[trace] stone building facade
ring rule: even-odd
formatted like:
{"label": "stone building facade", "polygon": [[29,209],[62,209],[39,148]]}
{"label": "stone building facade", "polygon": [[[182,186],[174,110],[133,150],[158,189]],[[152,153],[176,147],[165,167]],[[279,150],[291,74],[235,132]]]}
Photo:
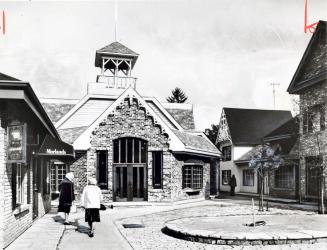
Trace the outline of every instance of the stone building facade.
{"label": "stone building facade", "polygon": [[301,200],[308,200],[317,199],[320,195],[320,185],[325,185],[325,196],[327,191],[326,186],[323,182],[321,177],[324,171],[324,177],[327,173],[327,140],[326,119],[327,113],[326,109],[327,103],[327,34],[326,30],[327,24],[325,21],[320,21],[310,41],[295,73],[288,89],[288,93],[299,95],[300,123],[299,122],[300,141],[299,145],[300,159],[300,196]]}
{"label": "stone building facade", "polygon": [[53,149],[48,143],[50,137],[52,142],[56,141],[58,146],[65,145],[64,149],[73,148],[59,140],[59,136],[55,128],[45,112],[29,84],[9,76],[0,73],[0,210],[0,248],[6,247],[30,226],[38,218],[42,216],[50,210],[51,203],[49,187],[49,161],[60,156],[44,154],[43,148]]}
{"label": "stone building facade", "polygon": [[[69,167],[75,174],[75,189],[78,197],[87,183],[88,178],[95,177],[103,193],[106,202],[131,201],[174,201],[187,199],[202,198],[209,194],[210,190],[218,190],[209,187],[218,184],[210,180],[210,167],[216,168],[220,152],[203,133],[195,130],[192,105],[188,104],[168,103],[161,103],[156,98],[141,96],[136,90],[136,78],[131,76],[131,71],[139,55],[118,42],[114,42],[96,52],[95,65],[101,69],[101,74],[97,76],[97,82],[88,84],[88,94],[74,105],[67,113],[62,113],[60,118],[55,125],[63,140],[73,144],[76,154],[76,161]],[[49,102],[42,104],[49,109],[49,116],[57,119],[62,109],[59,104],[56,109],[54,104]]]}

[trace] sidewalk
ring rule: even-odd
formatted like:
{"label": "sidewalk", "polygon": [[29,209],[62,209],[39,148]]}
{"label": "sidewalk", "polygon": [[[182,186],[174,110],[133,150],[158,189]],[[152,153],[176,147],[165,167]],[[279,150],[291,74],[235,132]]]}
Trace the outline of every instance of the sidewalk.
{"label": "sidewalk", "polygon": [[57,246],[63,234],[64,230],[64,225],[60,222],[55,222],[55,219],[60,220],[60,217],[55,214],[46,214],[46,215],[34,222],[34,224],[28,229],[17,239],[6,248],[6,250],[12,250],[33,249],[52,250],[57,249]]}
{"label": "sidewalk", "polygon": [[96,234],[94,238],[89,238],[87,234],[88,232],[88,228],[87,223],[84,222],[84,211],[80,211],[71,215],[70,219],[73,223],[67,226],[63,225],[64,220],[61,214],[47,214],[38,220],[16,240],[5,249],[8,250],[16,250],[29,249],[38,250],[73,249],[116,249],[127,250],[132,249],[123,236],[119,232],[111,219],[106,212],[101,213],[101,223],[98,223],[96,229]]}

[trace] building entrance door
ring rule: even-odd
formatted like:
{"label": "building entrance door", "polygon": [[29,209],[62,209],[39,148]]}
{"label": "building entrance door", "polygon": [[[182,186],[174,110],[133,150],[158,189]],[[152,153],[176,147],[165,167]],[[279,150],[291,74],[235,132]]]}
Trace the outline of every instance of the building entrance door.
{"label": "building entrance door", "polygon": [[114,140],[113,181],[113,201],[142,201],[147,199],[147,183],[146,179],[147,177],[146,173],[147,165],[147,142],[143,140],[135,138],[123,138]]}
{"label": "building entrance door", "polygon": [[146,167],[143,165],[127,165],[123,166],[122,165],[118,166],[114,166],[114,201],[143,201],[145,198],[145,178],[144,171]]}

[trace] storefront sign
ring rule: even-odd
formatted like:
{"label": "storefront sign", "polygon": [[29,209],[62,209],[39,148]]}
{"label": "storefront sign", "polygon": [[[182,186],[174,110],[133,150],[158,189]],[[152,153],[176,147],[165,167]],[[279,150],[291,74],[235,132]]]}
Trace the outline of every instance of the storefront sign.
{"label": "storefront sign", "polygon": [[26,138],[27,138],[26,134],[27,128],[26,124],[22,125],[8,126],[8,153],[7,155],[8,163],[26,163]]}
{"label": "storefront sign", "polygon": [[63,155],[67,154],[65,153],[67,152],[63,149],[64,150],[60,150],[54,149],[55,150],[51,149],[48,149],[47,147],[46,152],[48,154]]}

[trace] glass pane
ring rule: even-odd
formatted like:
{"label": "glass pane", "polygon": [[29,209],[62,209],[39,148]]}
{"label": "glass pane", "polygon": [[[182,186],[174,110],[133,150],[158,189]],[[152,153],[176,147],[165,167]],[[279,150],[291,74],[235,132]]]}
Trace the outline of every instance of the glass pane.
{"label": "glass pane", "polygon": [[120,162],[122,163],[126,163],[126,139],[124,138],[122,139],[120,139],[120,155],[121,159]]}
{"label": "glass pane", "polygon": [[134,163],[140,163],[140,140],[134,139]]}
{"label": "glass pane", "polygon": [[113,158],[114,163],[119,163],[119,142],[118,140],[114,140],[113,144],[114,150],[113,149],[114,153]]}
{"label": "glass pane", "polygon": [[133,140],[132,138],[128,138],[127,141],[127,163],[133,163],[133,158],[132,160],[133,154]]}
{"label": "glass pane", "polygon": [[154,188],[161,188],[162,176],[162,152],[160,151],[156,152],[153,152],[152,156],[153,158],[152,162],[153,176],[153,184]]}
{"label": "glass pane", "polygon": [[146,143],[145,141],[141,141],[141,163],[146,163]]}

